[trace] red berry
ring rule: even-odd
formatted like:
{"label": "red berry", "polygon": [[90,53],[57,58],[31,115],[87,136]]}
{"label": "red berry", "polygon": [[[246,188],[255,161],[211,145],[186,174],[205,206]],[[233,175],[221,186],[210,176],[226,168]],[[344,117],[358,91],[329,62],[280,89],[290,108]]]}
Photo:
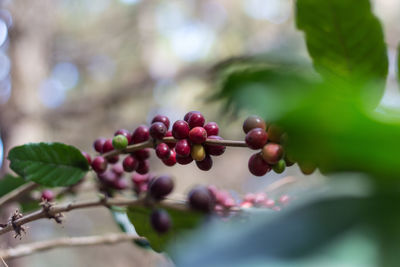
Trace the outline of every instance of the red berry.
{"label": "red berry", "polygon": [[166,134],[167,133],[167,129],[163,122],[154,122],[150,127],[149,132],[150,130],[150,135],[155,139],[162,139]]}
{"label": "red berry", "polygon": [[191,111],[187,113],[186,113],[184,117],[184,121],[188,122],[189,119],[192,114],[197,113],[201,113],[198,111]]}
{"label": "red berry", "polygon": [[176,157],[177,164],[178,163],[182,165],[186,165],[189,164],[193,161],[193,159],[190,155],[186,157],[183,157],[177,154]]}
{"label": "red berry", "polygon": [[41,195],[41,199],[49,201],[52,201],[53,200],[55,196],[53,192],[54,191],[48,190],[50,189],[47,189],[43,190]]}
{"label": "red berry", "polygon": [[132,134],[130,133],[131,132],[125,129],[121,129],[117,130],[114,134],[114,136],[121,135],[125,136],[127,138],[128,142],[128,144],[130,144],[132,140],[131,141],[132,137]]}
{"label": "red berry", "polygon": [[175,148],[176,154],[182,157],[186,157],[190,156],[191,150],[191,148],[189,142],[188,143],[187,139],[182,139],[177,142]]}
{"label": "red berry", "polygon": [[[207,144],[204,146],[207,153],[208,154],[215,156],[217,156],[221,155],[225,152],[226,148],[225,146],[219,145],[213,145]],[[223,138],[219,136],[213,135],[211,136],[209,136],[208,139],[217,140],[223,140]]]}
{"label": "red berry", "polygon": [[207,154],[205,158],[201,161],[196,161],[196,164],[199,169],[205,171],[207,171],[211,169],[213,164],[212,158]]}
{"label": "red berry", "polygon": [[197,127],[203,127],[205,122],[204,116],[200,113],[192,113],[189,118],[188,121],[189,126],[191,129]]}
{"label": "red berry", "polygon": [[139,162],[136,158],[131,155],[128,155],[123,161],[123,167],[124,171],[128,172],[132,172],[136,170],[138,168]]}
{"label": "red berry", "polygon": [[278,144],[272,143],[267,143],[262,149],[262,156],[264,160],[265,161],[270,164],[273,165],[273,164],[277,164],[279,161],[283,156],[284,151],[282,146]]}
{"label": "red berry", "polygon": [[109,157],[108,156],[107,161],[112,164],[114,164],[118,162],[119,161],[119,157],[118,155],[114,155],[116,156]]}
{"label": "red berry", "polygon": [[106,140],[105,138],[98,138],[98,140],[97,138],[93,144],[94,149],[98,152],[101,153],[103,153],[103,146]]}
{"label": "red berry", "polygon": [[144,125],[140,125],[140,126],[136,128],[132,135],[131,143],[135,144],[147,141],[150,137],[149,129],[148,127]]}
{"label": "red berry", "polygon": [[207,123],[204,127],[205,131],[206,129],[207,135],[207,136],[218,135],[219,131],[219,128],[216,122],[211,122]]}
{"label": "red berry", "polygon": [[260,153],[256,153],[251,156],[249,160],[248,165],[249,170],[253,175],[258,176],[262,176],[264,175],[271,170],[271,166],[263,160],[263,159]]}
{"label": "red berry", "polygon": [[147,173],[147,174],[142,175],[137,173],[133,173],[131,178],[133,183],[137,185],[138,184],[146,183],[149,182],[150,178],[150,174]]}
{"label": "red berry", "polygon": [[183,139],[188,137],[190,128],[187,122],[183,120],[178,120],[173,124],[172,131],[173,136],[177,139]]}
{"label": "red berry", "polygon": [[213,198],[212,194],[208,188],[204,186],[197,186],[189,192],[188,197],[188,202],[190,206],[192,209],[208,213],[209,212],[210,212],[214,209],[215,203],[214,196]]}
{"label": "red berry", "polygon": [[116,179],[117,180],[119,178],[118,175],[111,171],[107,171],[103,173],[97,175],[98,179],[104,184],[108,186],[112,186]]}
{"label": "red berry", "polygon": [[91,165],[93,169],[96,173],[104,173],[106,171],[107,167],[107,162],[105,158],[101,156],[98,156],[94,158]]}
{"label": "red berry", "polygon": [[81,151],[82,154],[86,159],[89,165],[91,164],[91,158],[89,154],[87,152]]}
{"label": "red berry", "polygon": [[174,166],[176,163],[177,162],[176,157],[176,153],[174,149],[172,149],[170,154],[169,158],[165,159],[162,160],[165,165],[170,166]]}
{"label": "red berry", "polygon": [[139,150],[138,150],[132,153],[139,161],[142,160],[148,159],[150,156],[150,150],[147,148]]}
{"label": "red berry", "polygon": [[170,125],[170,121],[168,117],[163,115],[156,115],[151,122],[152,123],[156,122],[160,122],[164,124],[166,127],[168,129]]}
{"label": "red berry", "polygon": [[268,139],[268,136],[264,129],[258,128],[254,128],[256,129],[253,129],[247,133],[245,140],[249,148],[254,149],[261,149],[266,143]]}
{"label": "red berry", "polygon": [[113,188],[119,190],[123,190],[127,188],[128,186],[128,182],[124,179],[122,178],[121,178],[114,180],[114,181],[112,185]]}
{"label": "red berry", "polygon": [[112,144],[112,139],[108,139],[104,142],[102,150],[104,154],[105,153],[109,152],[113,150],[114,150],[114,148]]}
{"label": "red berry", "polygon": [[165,175],[158,177],[151,181],[149,185],[149,193],[154,199],[158,200],[162,199],[173,191],[174,185],[173,179],[169,176]]}
{"label": "red berry", "polygon": [[[175,147],[176,143],[172,142],[166,142],[170,149],[173,149]],[[172,131],[167,131],[166,135],[164,136],[167,137],[172,137],[173,135],[172,136]]]}
{"label": "red berry", "polygon": [[266,124],[264,120],[260,117],[255,115],[251,115],[244,121],[243,126],[243,130],[246,134],[253,129],[258,128],[260,128],[264,130],[265,132],[266,128]]}
{"label": "red berry", "polygon": [[156,153],[157,157],[161,159],[165,159],[169,158],[171,151],[171,150],[167,144],[165,143],[161,143],[157,145],[156,149]]}
{"label": "red berry", "polygon": [[189,133],[189,138],[192,142],[196,144],[200,144],[205,142],[207,138],[207,134],[206,130],[202,127],[196,127],[192,129],[191,129]]}
{"label": "red berry", "polygon": [[168,232],[171,227],[171,219],[168,213],[164,210],[156,210],[152,212],[150,218],[150,223],[153,229],[157,232],[161,234]]}
{"label": "red berry", "polygon": [[136,170],[137,173],[142,174],[147,174],[149,171],[149,161],[147,160],[140,160],[138,164],[138,166]]}
{"label": "red berry", "polygon": [[123,168],[122,164],[118,163],[120,164],[114,164],[112,167],[111,171],[115,173],[116,175],[120,177],[121,176],[122,176],[124,172],[124,168]]}

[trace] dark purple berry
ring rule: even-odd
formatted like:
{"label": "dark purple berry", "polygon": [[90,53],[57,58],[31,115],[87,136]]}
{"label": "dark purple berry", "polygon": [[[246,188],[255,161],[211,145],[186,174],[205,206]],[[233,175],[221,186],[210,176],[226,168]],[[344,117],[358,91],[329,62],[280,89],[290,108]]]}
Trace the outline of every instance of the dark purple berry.
{"label": "dark purple berry", "polygon": [[204,116],[200,113],[192,113],[189,118],[188,121],[189,126],[191,129],[197,127],[203,127],[205,122],[205,120]]}
{"label": "dark purple berry", "polygon": [[174,149],[172,149],[170,155],[167,159],[164,159],[162,160],[165,165],[168,166],[173,166],[175,165],[177,161],[176,160],[176,153]]}
{"label": "dark purple berry", "polygon": [[177,139],[184,139],[188,137],[190,129],[188,124],[186,121],[182,120],[177,120],[173,125],[172,132],[173,136]]}
{"label": "dark purple berry", "polygon": [[181,157],[185,157],[190,156],[191,150],[190,144],[189,143],[187,139],[182,139],[177,142],[175,148],[176,154],[180,156]]}
{"label": "dark purple berry", "polygon": [[150,137],[149,129],[148,127],[144,125],[140,125],[140,126],[136,128],[132,135],[131,143],[135,144],[147,141]]}
{"label": "dark purple berry", "polygon": [[150,156],[150,150],[147,148],[139,150],[138,150],[132,153],[139,161],[148,159]]}
{"label": "dark purple berry", "polygon": [[123,161],[123,163],[122,163],[124,171],[128,172],[132,172],[136,170],[138,168],[139,162],[136,158],[131,155],[128,155]]}
{"label": "dark purple berry", "polygon": [[41,195],[41,199],[48,201],[52,201],[53,200],[55,196],[53,192],[54,191],[48,190],[50,189],[47,189],[43,190]]}
{"label": "dark purple berry", "polygon": [[186,157],[183,157],[177,154],[176,156],[176,160],[178,164],[185,165],[190,164],[193,160],[193,159],[190,155]]}
{"label": "dark purple berry", "polygon": [[91,158],[89,154],[87,152],[81,151],[82,154],[86,159],[89,165],[91,164]]}
{"label": "dark purple berry", "polygon": [[103,153],[103,146],[106,140],[105,138],[98,138],[98,140],[97,138],[93,144],[94,149],[99,153]]}
{"label": "dark purple berry", "polygon": [[109,157],[108,156],[107,160],[109,163],[114,164],[118,162],[119,160],[119,156],[117,155]]}
{"label": "dark purple berry", "polygon": [[159,209],[152,212],[150,216],[150,223],[153,229],[157,232],[161,234],[168,232],[171,227],[171,219],[168,213],[164,210]]}
{"label": "dark purple berry", "polygon": [[166,196],[171,193],[174,187],[174,183],[172,178],[169,176],[164,175],[156,178],[150,182],[149,187],[149,193],[154,199],[158,200],[162,199]]}
{"label": "dark purple berry", "polygon": [[189,119],[192,114],[197,113],[201,113],[198,111],[191,111],[187,113],[186,113],[184,117],[184,121],[188,122]]}
{"label": "dark purple berry", "polygon": [[274,143],[267,143],[262,149],[262,156],[265,162],[266,161],[268,163],[272,165],[278,163],[280,159],[282,159],[284,151],[282,146],[278,144]]}
{"label": "dark purple berry", "polygon": [[188,197],[189,206],[193,209],[196,210],[208,213],[212,211],[214,209],[215,203],[214,198],[212,194],[208,188],[204,186],[197,186],[189,192]]}
{"label": "dark purple berry", "polygon": [[271,166],[263,160],[263,159],[260,153],[256,153],[251,156],[249,160],[248,165],[249,170],[253,175],[258,176],[262,176],[264,175],[271,170]]}
{"label": "dark purple berry", "polygon": [[164,124],[166,127],[168,129],[170,125],[170,121],[168,117],[163,115],[156,115],[151,122],[152,123],[156,122],[160,122]]}
{"label": "dark purple berry", "polygon": [[243,130],[246,134],[253,129],[258,128],[260,128],[266,131],[266,124],[264,120],[260,117],[255,115],[251,115],[244,121],[243,126]]}
{"label": "dark purple berry", "polygon": [[191,129],[189,133],[189,137],[190,141],[191,141],[196,144],[200,144],[205,142],[207,138],[207,134],[206,130],[202,127],[196,127],[192,129]]}
{"label": "dark purple berry", "polygon": [[[226,148],[225,146],[219,145],[213,145],[207,144],[204,146],[205,148],[206,153],[214,156],[218,156],[223,154],[225,152]],[[223,138],[219,136],[213,135],[211,136],[209,136],[208,139],[215,140],[223,140]]]}
{"label": "dark purple berry", "polygon": [[98,156],[94,158],[91,165],[93,169],[96,173],[104,173],[106,171],[107,167],[107,162],[105,158],[101,156]]}
{"label": "dark purple berry", "polygon": [[109,152],[113,150],[114,150],[113,144],[112,143],[112,139],[107,139],[104,143],[103,145],[102,152],[105,153]]}
{"label": "dark purple berry", "polygon": [[114,136],[121,135],[125,136],[127,139],[129,144],[131,143],[132,139],[132,134],[130,133],[131,132],[125,129],[120,129],[118,130],[114,133]]}
{"label": "dark purple berry", "polygon": [[254,149],[260,149],[267,143],[268,137],[267,133],[261,128],[257,128],[253,129],[246,134],[246,136],[245,140],[249,148]]}
{"label": "dark purple berry", "polygon": [[207,154],[205,158],[201,161],[196,161],[196,164],[199,169],[205,171],[207,171],[211,169],[213,164],[212,158]]}
{"label": "dark purple berry", "polygon": [[218,135],[219,131],[219,128],[217,123],[215,122],[211,122],[207,123],[204,127],[205,131],[206,129],[207,135],[208,136]]}
{"label": "dark purple berry", "polygon": [[167,129],[163,122],[154,122],[150,127],[149,132],[150,130],[150,135],[155,139],[162,139],[166,134],[167,133]]}
{"label": "dark purple berry", "polygon": [[170,154],[171,154],[171,150],[167,144],[165,143],[162,143],[158,144],[155,150],[156,150],[156,154],[158,158],[162,159],[166,159],[169,158]]}
{"label": "dark purple berry", "polygon": [[136,170],[137,173],[142,174],[147,174],[149,171],[150,166],[149,165],[149,161],[147,160],[140,160],[138,164],[138,166]]}

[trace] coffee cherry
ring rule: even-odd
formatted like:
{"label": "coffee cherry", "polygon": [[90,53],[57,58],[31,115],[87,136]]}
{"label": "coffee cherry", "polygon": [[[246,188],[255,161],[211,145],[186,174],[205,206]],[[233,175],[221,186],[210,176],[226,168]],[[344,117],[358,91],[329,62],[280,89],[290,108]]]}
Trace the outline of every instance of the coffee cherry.
{"label": "coffee cherry", "polygon": [[245,140],[248,147],[255,150],[258,149],[262,148],[266,143],[268,139],[268,136],[266,132],[261,128],[256,128],[254,129],[253,129],[246,134]]}
{"label": "coffee cherry", "polygon": [[162,160],[165,165],[168,166],[173,166],[175,165],[177,161],[176,160],[176,153],[174,149],[172,149],[170,154],[169,158],[165,159]]}
{"label": "coffee cherry", "polygon": [[119,176],[113,172],[111,171],[106,171],[104,173],[98,174],[97,175],[98,179],[105,185],[108,186],[112,186],[115,181],[115,180],[119,179]]}
{"label": "coffee cherry", "polygon": [[125,136],[127,138],[128,142],[128,144],[130,144],[132,140],[132,135],[128,130],[124,129],[121,129],[117,130],[114,134],[114,136],[121,135]]}
{"label": "coffee cherry", "polygon": [[281,138],[283,133],[283,129],[280,127],[274,124],[271,124],[268,128],[267,132],[268,136],[268,139],[272,142],[279,143],[281,142]]}
{"label": "coffee cherry", "polygon": [[150,223],[153,229],[157,232],[161,234],[168,232],[171,227],[171,219],[168,213],[164,210],[159,209],[152,212],[150,216]]}
{"label": "coffee cherry", "polygon": [[[172,142],[167,142],[167,144],[171,150],[172,149],[175,147],[176,143]],[[167,137],[172,137],[173,135],[172,136],[172,131],[167,131],[166,135],[164,136]]]}
{"label": "coffee cherry", "polygon": [[211,169],[213,164],[212,157],[211,159],[210,155],[206,155],[204,159],[201,161],[196,161],[196,164],[199,169],[205,171],[207,171]]}
{"label": "coffee cherry", "polygon": [[154,122],[150,127],[149,132],[150,130],[150,135],[155,139],[162,139],[166,134],[167,133],[167,129],[163,122]]}
{"label": "coffee cherry", "polygon": [[144,183],[148,183],[150,179],[150,174],[146,173],[148,174],[141,175],[143,174],[133,173],[131,177],[132,182],[136,185]]}
{"label": "coffee cherry", "polygon": [[188,201],[189,205],[192,209],[208,213],[212,211],[214,209],[215,203],[214,196],[213,198],[212,194],[208,188],[204,186],[197,186],[189,192],[188,197]]}
{"label": "coffee cherry", "polygon": [[180,140],[176,143],[175,150],[178,156],[185,157],[190,156],[191,148],[189,142],[188,143],[187,139],[183,139],[181,140]]}
{"label": "coffee cherry", "polygon": [[202,161],[206,157],[206,153],[204,148],[203,146],[199,144],[196,144],[192,146],[191,151],[191,157],[196,161]]}
{"label": "coffee cherry", "polygon": [[118,155],[114,155],[116,156],[109,157],[108,156],[107,161],[112,164],[114,164],[118,162],[119,161],[119,157]]}
{"label": "coffee cherry", "polygon": [[148,127],[144,125],[140,125],[140,126],[136,128],[132,135],[132,143],[135,144],[147,141],[150,137],[149,129]]}
{"label": "coffee cherry", "polygon": [[53,200],[55,196],[53,192],[54,191],[48,190],[50,189],[46,189],[42,191],[41,198],[43,200],[45,200],[49,202]]}
{"label": "coffee cherry", "polygon": [[265,161],[270,164],[272,165],[278,163],[279,160],[282,159],[284,151],[282,146],[278,144],[274,143],[267,143],[262,149],[262,156],[264,160]]}
{"label": "coffee cherry", "polygon": [[154,180],[150,182],[149,187],[149,193],[153,198],[157,200],[161,200],[162,199],[173,191],[174,185],[173,179],[170,176],[164,175],[154,179]]}
{"label": "coffee cherry", "polygon": [[115,149],[120,150],[125,149],[127,147],[128,143],[128,139],[123,135],[116,135],[112,140],[112,144]]}
{"label": "coffee cherry", "polygon": [[93,144],[94,149],[99,153],[103,153],[103,146],[106,140],[105,138],[98,138],[98,140],[97,138]]}
{"label": "coffee cherry", "polygon": [[163,115],[156,115],[151,122],[152,123],[156,122],[160,122],[164,124],[166,127],[168,129],[170,125],[170,121],[168,117]]}
{"label": "coffee cherry", "polygon": [[316,165],[314,163],[310,162],[298,162],[298,164],[302,173],[306,175],[309,175],[313,173],[316,169]]}
{"label": "coffee cherry", "polygon": [[272,167],[275,172],[279,174],[284,172],[285,168],[286,168],[286,164],[284,160],[282,159],[277,162],[279,163],[277,163]]}
{"label": "coffee cherry", "polygon": [[[206,153],[214,156],[218,156],[221,155],[225,152],[226,148],[225,146],[219,145],[214,145],[206,144],[204,145]],[[211,136],[209,136],[208,139],[217,140],[223,140],[223,138],[219,136],[213,135]]]}
{"label": "coffee cherry", "polygon": [[107,167],[107,162],[105,158],[101,156],[98,156],[94,158],[91,165],[93,169],[96,173],[104,173],[106,171]]}
{"label": "coffee cherry", "polygon": [[203,126],[205,122],[204,116],[200,113],[192,113],[188,119],[188,122],[189,126],[191,129],[197,127],[203,127]]}
{"label": "coffee cherry", "polygon": [[128,188],[128,183],[125,179],[121,178],[117,179],[115,179],[112,185],[113,188],[117,190],[123,190],[127,188]]}
{"label": "coffee cherry", "polygon": [[111,171],[116,174],[116,175],[120,177],[121,176],[123,175],[124,171],[123,165],[121,164],[114,164],[112,167]]}
{"label": "coffee cherry", "polygon": [[248,165],[249,170],[253,175],[258,176],[262,176],[264,175],[271,170],[271,168],[269,164],[264,161],[260,153],[256,153],[251,156],[249,160]]}
{"label": "coffee cherry", "polygon": [[136,158],[137,159],[140,161],[142,161],[148,159],[150,156],[150,150],[146,148],[144,149],[138,150],[132,153]]}
{"label": "coffee cherry", "polygon": [[243,130],[246,134],[253,129],[258,128],[260,128],[266,131],[266,124],[264,120],[260,117],[255,115],[251,115],[244,121],[243,126]]}
{"label": "coffee cherry", "polygon": [[81,151],[82,154],[86,159],[89,165],[91,164],[91,158],[89,154],[83,151]]}
{"label": "coffee cherry", "polygon": [[140,174],[147,174],[149,171],[149,161],[147,160],[140,160],[138,164],[138,167],[136,168],[136,172]]}
{"label": "coffee cherry", "polygon": [[178,163],[182,165],[186,165],[189,164],[193,161],[193,159],[190,155],[186,157],[183,157],[177,154],[176,157],[177,164]]}
{"label": "coffee cherry", "polygon": [[138,168],[139,162],[136,158],[131,155],[128,155],[123,161],[123,163],[122,163],[124,171],[128,172],[132,172],[136,170]]}
{"label": "coffee cherry", "polygon": [[156,149],[156,154],[159,159],[165,159],[169,158],[171,151],[171,150],[167,144],[165,143],[161,143],[157,145],[155,151]]}
{"label": "coffee cherry", "polygon": [[208,122],[204,127],[205,131],[206,129],[207,135],[208,136],[218,135],[219,131],[219,128],[217,123],[215,122]]}
{"label": "coffee cherry", "polygon": [[196,127],[192,129],[191,129],[189,133],[189,137],[190,141],[191,141],[195,144],[200,144],[205,142],[207,138],[207,134],[206,130],[202,127]]}
{"label": "coffee cherry", "polygon": [[184,121],[188,122],[189,119],[192,114],[197,113],[201,113],[198,111],[191,111],[187,113],[186,113],[184,117]]}
{"label": "coffee cherry", "polygon": [[188,137],[190,128],[187,122],[183,120],[178,120],[173,124],[172,131],[173,136],[177,139],[184,139]]}
{"label": "coffee cherry", "polygon": [[106,153],[114,150],[114,147],[112,143],[112,139],[109,139],[105,140],[105,141],[103,145],[102,152],[102,153]]}

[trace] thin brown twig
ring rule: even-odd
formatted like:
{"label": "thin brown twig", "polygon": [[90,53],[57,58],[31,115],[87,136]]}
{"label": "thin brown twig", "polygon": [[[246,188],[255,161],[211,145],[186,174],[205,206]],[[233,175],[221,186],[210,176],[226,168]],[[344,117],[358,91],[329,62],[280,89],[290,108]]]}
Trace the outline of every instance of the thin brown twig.
{"label": "thin brown twig", "polygon": [[136,240],[146,240],[146,239],[135,234],[119,233],[114,233],[110,234],[96,236],[74,237],[65,238],[61,238],[53,240],[49,240],[37,242],[16,246],[17,247],[1,250],[0,251],[0,257],[3,259],[12,259],[30,255],[37,252],[63,247],[78,247],[82,246],[103,245],[108,245],[127,241]]}
{"label": "thin brown twig", "polygon": [[0,207],[8,203],[16,200],[22,196],[38,187],[38,184],[37,184],[33,182],[29,182],[17,188],[6,194],[0,198]]}

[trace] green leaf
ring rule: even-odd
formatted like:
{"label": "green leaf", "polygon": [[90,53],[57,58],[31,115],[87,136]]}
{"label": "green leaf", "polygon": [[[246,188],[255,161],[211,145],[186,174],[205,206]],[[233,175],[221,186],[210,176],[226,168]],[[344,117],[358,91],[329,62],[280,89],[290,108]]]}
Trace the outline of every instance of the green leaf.
{"label": "green leaf", "polygon": [[195,228],[204,219],[204,215],[197,212],[191,211],[186,211],[178,209],[166,208],[165,209],[170,216],[172,223],[172,227],[168,232],[164,234],[160,234],[155,231],[150,224],[150,216],[152,209],[148,207],[133,206],[128,208],[127,214],[129,219],[134,226],[136,231],[139,235],[145,237],[149,241],[150,245],[155,251],[160,252],[164,250],[167,244],[172,243],[178,236],[182,235],[186,231]]}
{"label": "green leaf", "polygon": [[10,160],[10,168],[26,180],[35,182],[42,185],[51,187],[72,185],[81,180],[89,169],[88,163],[86,159],[78,149],[74,147],[60,143],[32,143],[12,148],[7,158]]}
{"label": "green leaf", "polygon": [[[298,0],[296,3],[297,15],[296,17],[297,27],[305,33],[307,47],[317,71],[329,81],[333,79],[342,82],[346,82],[353,85],[346,90],[360,91],[362,97],[367,96],[374,106],[379,102],[384,90],[384,84],[388,69],[388,62],[386,48],[384,41],[382,28],[377,18],[372,14],[369,0]],[[379,86],[367,87],[366,93],[364,86],[371,83],[379,83]]]}
{"label": "green leaf", "polygon": [[26,183],[26,182],[23,178],[19,177],[15,177],[9,174],[6,174],[0,181],[0,197],[1,197],[15,189],[22,185]]}

